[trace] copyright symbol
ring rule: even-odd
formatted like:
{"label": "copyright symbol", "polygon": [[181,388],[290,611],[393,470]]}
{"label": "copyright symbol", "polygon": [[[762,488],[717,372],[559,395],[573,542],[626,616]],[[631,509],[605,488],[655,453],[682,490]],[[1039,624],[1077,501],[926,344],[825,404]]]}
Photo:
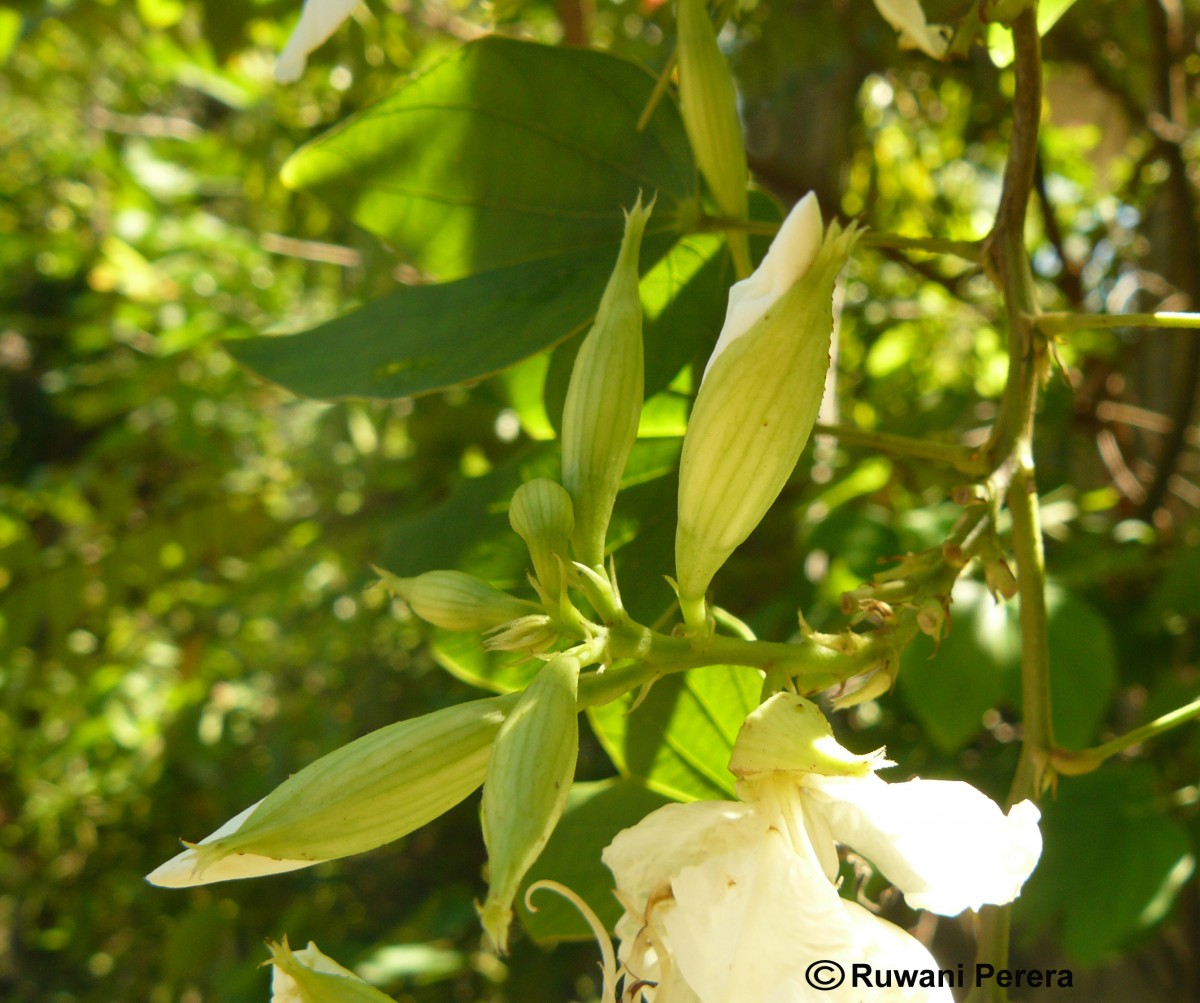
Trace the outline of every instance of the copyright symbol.
{"label": "copyright symbol", "polygon": [[826,960],[818,960],[808,966],[805,973],[805,979],[811,987],[820,991],[829,991],[837,988],[844,982],[845,976],[844,970],[838,962]]}

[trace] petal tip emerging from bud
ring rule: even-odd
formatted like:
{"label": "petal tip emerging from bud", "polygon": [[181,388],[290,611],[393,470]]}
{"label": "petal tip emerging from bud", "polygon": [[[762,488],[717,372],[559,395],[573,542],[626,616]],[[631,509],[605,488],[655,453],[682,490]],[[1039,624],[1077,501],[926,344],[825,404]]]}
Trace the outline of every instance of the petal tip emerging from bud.
{"label": "petal tip emerging from bud", "polygon": [[300,19],[284,48],[277,59],[274,75],[276,82],[283,84],[295,82],[304,72],[308,55],[324,43],[353,12],[361,0],[305,0]]}
{"label": "petal tip emerging from bud", "polygon": [[916,48],[935,59],[941,60],[945,58],[950,43],[950,28],[940,25],[929,25],[919,0],[875,0],[875,4],[881,15],[900,33],[900,48]]}
{"label": "petal tip emerging from bud", "polygon": [[747,278],[733,285],[730,290],[726,318],[718,340],[704,372],[705,378],[717,359],[732,342],[744,334],[787,290],[804,276],[811,267],[821,246],[824,230],[819,206],[814,192],[810,192],[795,205],[785,219],[759,267]]}
{"label": "petal tip emerging from bud", "polygon": [[262,801],[260,800],[232,818],[204,839],[164,863],[146,876],[145,881],[157,886],[175,888],[195,886],[223,881],[282,873],[310,866],[316,861],[276,859],[254,854],[238,854],[222,858],[206,865],[203,859],[203,853],[199,848],[237,832]]}

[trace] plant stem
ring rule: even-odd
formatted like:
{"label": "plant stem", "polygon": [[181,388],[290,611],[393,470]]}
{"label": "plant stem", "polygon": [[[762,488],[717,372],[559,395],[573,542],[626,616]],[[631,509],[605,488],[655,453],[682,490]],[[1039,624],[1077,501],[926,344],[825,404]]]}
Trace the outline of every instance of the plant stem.
{"label": "plant stem", "polygon": [[[1009,797],[1009,804],[1037,796],[1050,778],[1049,755],[1053,748],[1043,541],[1040,524],[1033,453],[1033,429],[1039,389],[1049,363],[1044,337],[1037,327],[1038,310],[1024,237],[1024,224],[1036,172],[1039,127],[1042,105],[1042,67],[1035,9],[1026,9],[1013,21],[1015,89],[1013,107],[1013,132],[995,226],[985,242],[983,263],[1003,291],[1008,323],[1009,370],[996,423],[984,451],[997,475],[1012,476],[1003,492],[1012,516],[1012,540],[1016,558],[1022,642],[1022,688],[1025,722],[1022,752]],[[1008,906],[982,909],[976,959],[997,969],[1007,967],[1011,913]],[[971,994],[970,1003],[1005,1003],[1008,994],[1003,987],[990,985]]]}
{"label": "plant stem", "polygon": [[947,464],[969,476],[978,477],[987,472],[987,465],[971,449],[967,447],[841,425],[816,424],[813,430],[814,434],[832,436],[845,445],[863,446],[880,452],[914,457]]}
{"label": "plant stem", "polygon": [[979,261],[983,243],[976,241],[964,241],[934,238],[921,238],[868,231],[860,237],[860,242],[866,246],[953,256],[974,263]]}
{"label": "plant stem", "polygon": [[1077,775],[1090,772],[1098,767],[1107,759],[1137,745],[1141,744],[1185,723],[1200,717],[1200,697],[1190,703],[1098,746],[1083,750],[1068,750],[1056,749],[1051,754],[1051,764],[1057,772],[1066,775]]}
{"label": "plant stem", "polygon": [[1051,336],[1082,330],[1092,330],[1118,328],[1162,329],[1183,329],[1200,330],[1200,313],[1170,312],[1123,314],[1089,314],[1065,312],[1040,314],[1035,321],[1038,328],[1044,335]]}

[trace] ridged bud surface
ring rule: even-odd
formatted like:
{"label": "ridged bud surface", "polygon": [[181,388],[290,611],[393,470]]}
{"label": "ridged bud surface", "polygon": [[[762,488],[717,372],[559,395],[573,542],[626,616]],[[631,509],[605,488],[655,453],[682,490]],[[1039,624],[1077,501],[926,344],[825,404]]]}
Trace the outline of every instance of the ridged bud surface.
{"label": "ridged bud surface", "polygon": [[[834,223],[829,227],[810,265],[792,283],[776,282],[783,289],[775,295],[746,296],[737,304],[738,285],[732,291],[727,327],[737,318],[743,330],[728,339],[723,332],[705,375],[688,426],[681,457],[676,555],[679,596],[685,611],[699,607],[714,574],[759,523],[790,477],[815,422],[829,364],[833,292],[836,279],[857,237],[853,227],[844,232]],[[769,255],[756,274],[738,286],[752,284],[765,268],[786,276],[789,269]],[[750,301],[763,306],[760,312],[739,309]],[[758,312],[750,323],[747,312]]]}
{"label": "ridged bud surface", "polygon": [[622,474],[636,439],[644,392],[644,365],[642,331],[643,315],[638,286],[638,267],[641,239],[653,206],[642,207],[641,196],[626,217],[625,231],[618,259],[600,303],[596,320],[581,346],[575,360],[564,407],[562,429],[563,484],[573,499],[575,522],[573,543],[577,560],[592,567],[602,565],[606,533]]}
{"label": "ridged bud surface", "polygon": [[370,850],[406,835],[452,808],[476,789],[485,778],[494,742],[505,716],[518,699],[510,694],[465,703],[381,728],[321,758],[289,778],[264,799],[232,819],[211,835],[146,876],[152,884],[176,887],[277,873]]}
{"label": "ridged bud surface", "polygon": [[392,999],[322,952],[310,941],[306,948],[293,952],[285,937],[281,944],[267,942],[272,955],[272,992],[271,1003],[393,1003]]}
{"label": "ridged bud surface", "polygon": [[577,696],[580,665],[576,658],[565,655],[549,660],[525,690],[500,731],[484,785],[481,816],[490,869],[488,897],[480,911],[486,935],[499,953],[506,952],[513,900],[524,875],[540,855],[563,812],[575,772],[579,742]]}
{"label": "ridged bud surface", "polygon": [[[700,170],[721,213],[735,220],[746,220],[748,211],[748,170],[745,147],[737,107],[737,97],[731,69],[718,44],[715,30],[703,0],[678,0],[677,21],[681,111],[687,133]],[[746,233],[730,233],[729,243],[739,275],[747,274],[750,263]]]}
{"label": "ridged bud surface", "polygon": [[454,631],[472,632],[488,630],[541,610],[536,604],[516,598],[469,574],[451,570],[440,570],[425,573],[415,577],[403,578],[381,571],[381,582],[387,589],[407,602],[417,616],[435,626]]}
{"label": "ridged bud surface", "polygon": [[572,500],[565,488],[551,480],[540,478],[522,484],[513,495],[509,511],[509,517],[512,528],[526,543],[539,581],[548,598],[553,600],[559,598],[563,587],[562,568],[569,563],[568,546],[575,524]]}

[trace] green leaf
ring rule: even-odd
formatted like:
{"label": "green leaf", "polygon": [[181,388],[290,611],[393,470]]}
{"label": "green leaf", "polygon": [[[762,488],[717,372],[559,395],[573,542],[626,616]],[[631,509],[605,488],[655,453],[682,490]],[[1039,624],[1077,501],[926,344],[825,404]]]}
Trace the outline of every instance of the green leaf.
{"label": "green leaf", "polygon": [[620,831],[634,825],[651,812],[668,803],[669,799],[629,779],[610,779],[605,781],[575,784],[570,793],[566,810],[543,852],[528,874],[518,897],[518,915],[526,931],[537,941],[591,940],[592,932],[578,912],[568,901],[547,891],[537,892],[532,900],[537,912],[532,912],[525,906],[525,890],[536,881],[553,880],[567,887],[583,898],[610,931],[623,912],[613,894],[614,884],[612,875],[601,861],[601,852]]}
{"label": "green leaf", "polygon": [[648,233],[678,232],[679,210],[692,211],[696,197],[695,167],[678,112],[672,101],[661,101],[644,130],[635,128],[654,86],[654,77],[635,64],[601,52],[554,47],[491,36],[469,43],[425,73],[408,80],[397,92],[299,150],[282,169],[286,185],[315,193],[393,246],[401,256],[443,279],[585,251],[602,252],[608,274],[624,229],[618,207],[632,205],[639,190],[659,198]]}
{"label": "green leaf", "polygon": [[668,676],[655,684],[638,708],[631,710],[635,694],[588,711],[594,732],[622,775],[644,781],[649,788],[675,800],[722,799],[733,795],[733,778],[727,767],[733,743],[747,715],[758,705],[761,688],[760,674],[743,667],[710,666]]}
{"label": "green leaf", "polygon": [[[403,286],[384,297],[302,333],[284,337],[263,337],[225,343],[225,347],[240,363],[298,395],[323,399],[364,398],[395,398],[423,394],[491,376],[585,329],[596,310],[617,253],[615,245],[509,266],[439,285]],[[645,261],[652,262],[665,252],[673,238],[658,236],[645,245]],[[619,223],[620,214],[614,209],[610,212]]]}
{"label": "green leaf", "polygon": [[[996,66],[1003,68],[1010,65],[1015,57],[1011,30],[1005,25],[996,23],[988,26],[987,43],[992,60]],[[1039,0],[1037,7],[1037,23],[1039,34],[1044,36],[1070,8],[1077,0]]]}
{"label": "green leaf", "polygon": [[984,713],[1003,699],[1010,689],[1008,682],[1019,666],[1020,640],[1015,607],[996,603],[980,583],[964,579],[955,588],[950,614],[950,630],[936,649],[932,639],[922,635],[905,650],[899,684],[901,694],[935,746],[949,754],[957,751],[979,734]]}
{"label": "green leaf", "polygon": [[453,632],[435,628],[432,633],[431,650],[439,665],[453,676],[469,684],[497,693],[505,693],[524,688],[533,678],[544,663],[521,652],[490,651],[484,648],[480,635]]}
{"label": "green leaf", "polygon": [[1116,686],[1117,666],[1115,641],[1108,621],[1091,605],[1062,589],[1052,585],[1047,589],[1050,678],[1053,724],[1056,744],[1069,749],[1082,748],[1095,738],[1097,730],[1107,713]]}
{"label": "green leaf", "polygon": [[1063,947],[1082,964],[1093,964],[1113,953],[1132,935],[1157,923],[1168,913],[1180,889],[1195,869],[1193,850],[1185,830],[1156,807],[1153,772],[1148,766],[1108,769],[1087,776],[1060,778],[1057,797],[1045,801],[1042,828],[1046,846],[1041,861],[1016,906],[1031,939],[1051,925],[1060,930]]}

